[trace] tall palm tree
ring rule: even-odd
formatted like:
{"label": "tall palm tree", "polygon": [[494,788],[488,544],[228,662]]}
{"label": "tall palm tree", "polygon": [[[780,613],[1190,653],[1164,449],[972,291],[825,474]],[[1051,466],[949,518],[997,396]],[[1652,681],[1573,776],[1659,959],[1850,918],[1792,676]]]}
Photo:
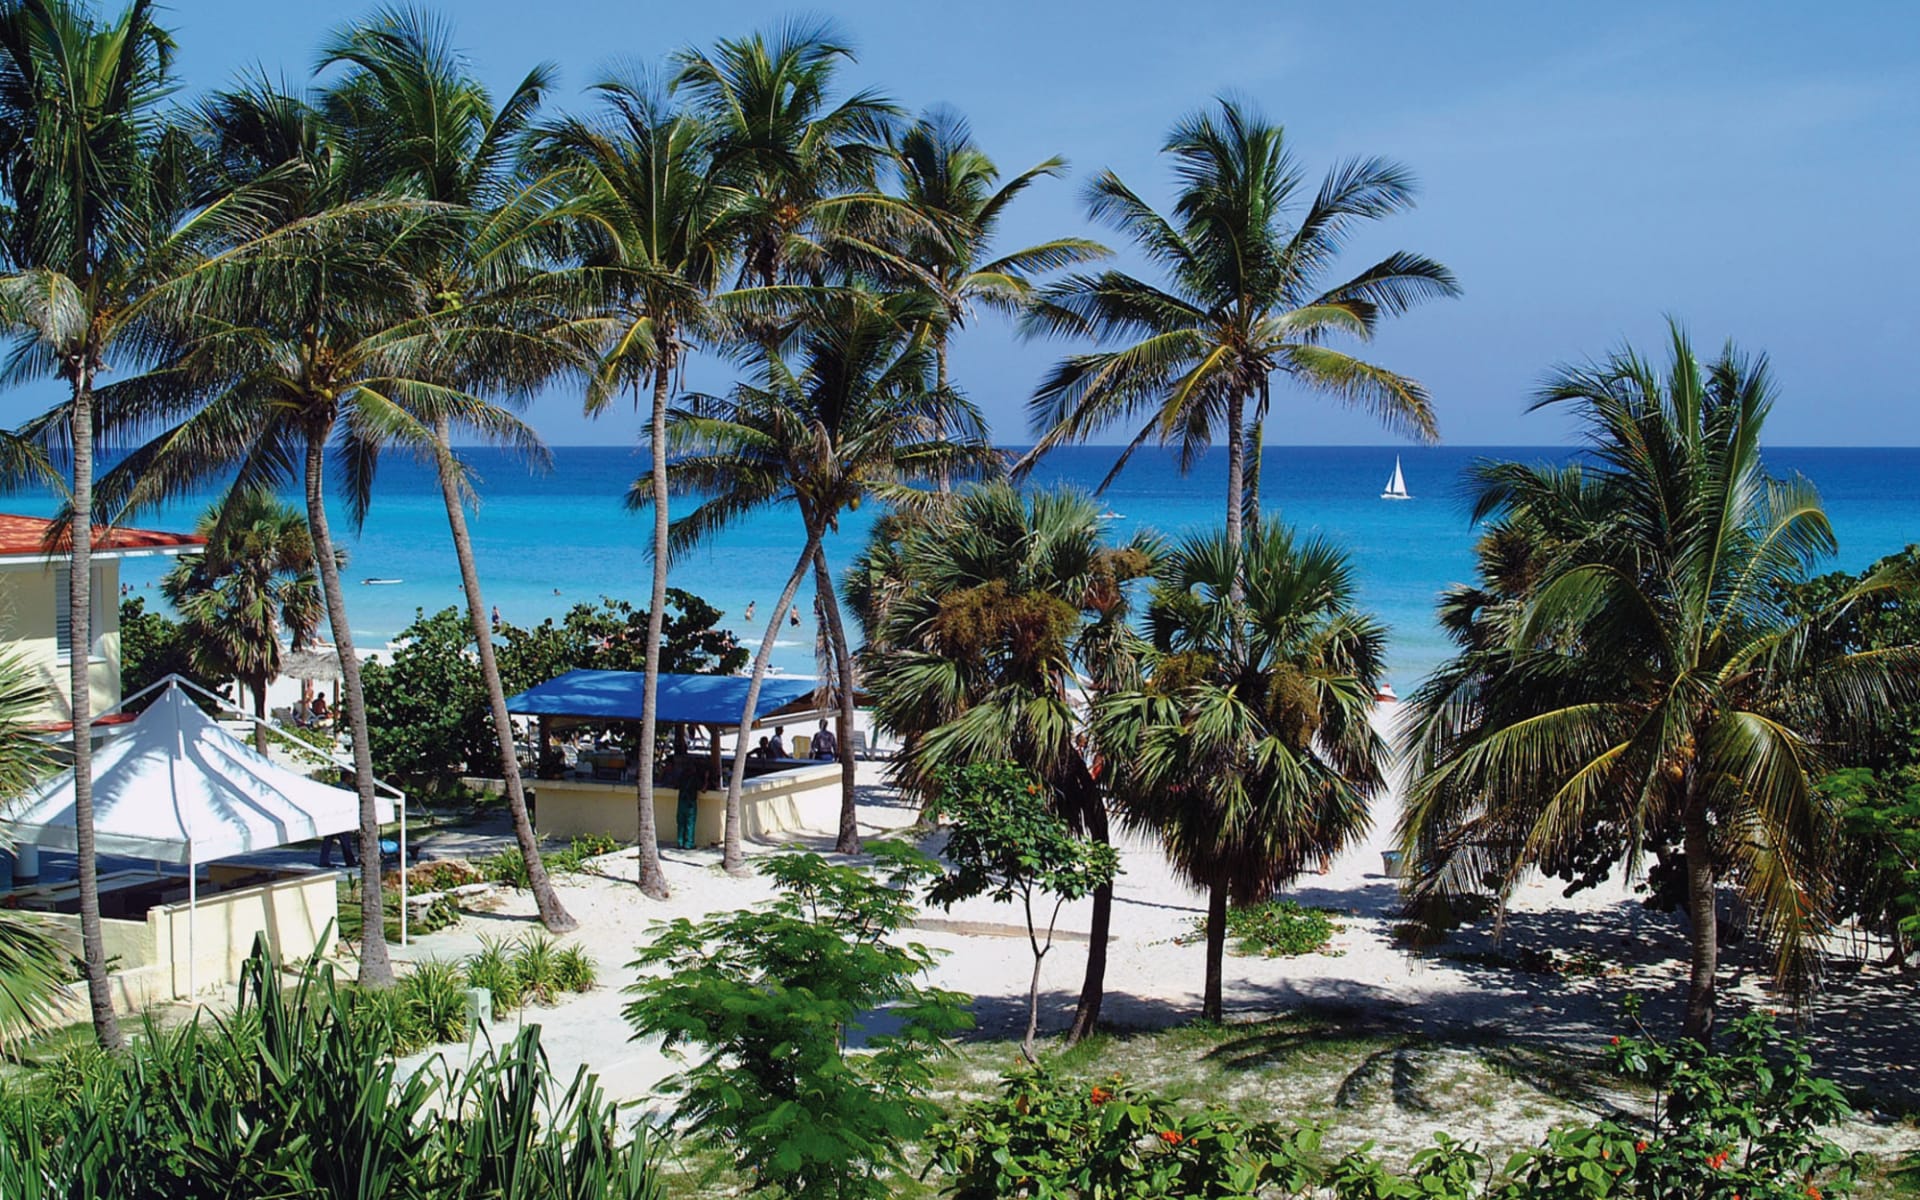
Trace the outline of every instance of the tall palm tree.
{"label": "tall palm tree", "polygon": [[[498,108],[449,43],[446,28],[419,11],[399,8],[343,30],[330,39],[322,53],[322,68],[344,64],[347,73],[328,88],[324,103],[336,132],[372,177],[388,179],[403,193],[457,210],[465,235],[436,243],[439,253],[416,256],[421,286],[441,313],[461,310],[466,320],[483,313],[520,336],[488,338],[495,356],[472,344],[452,359],[451,385],[524,403],[536,386],[575,363],[580,355],[566,328],[587,302],[577,281],[549,267],[545,254],[571,212],[551,173],[522,174],[516,162],[553,75],[547,66],[531,71]],[[427,395],[421,418],[431,434],[430,452],[438,476],[496,736],[503,788],[542,924],[555,934],[577,928],[548,876],[530,819],[488,615],[465,513],[471,480],[451,445],[454,420]]]}
{"label": "tall palm tree", "polygon": [[[741,867],[739,798],[746,768],[745,742],[773,644],[798,587],[809,571],[818,571],[821,548],[844,512],[871,498],[909,505],[925,500],[909,483],[934,478],[940,471],[978,472],[997,464],[975,409],[931,386],[931,352],[923,335],[926,301],[918,295],[882,296],[842,288],[820,292],[804,302],[787,347],[760,351],[754,381],[740,384],[729,397],[694,396],[673,412],[667,431],[675,452],[663,477],[652,473],[636,482],[628,497],[634,507],[654,506],[661,483],[706,497],[696,509],[672,523],[674,546],[691,546],[761,508],[790,503],[803,526],[803,548],[768,622],[754,665],[729,787],[724,859],[730,871]],[[836,596],[828,585],[819,597],[843,674],[840,698],[843,731],[849,728],[853,695],[843,675],[852,669]],[[843,794],[837,849],[850,854],[859,849],[851,756],[843,756]]]}
{"label": "tall palm tree", "polygon": [[[1646,849],[1677,846],[1683,858],[1691,943],[1685,1033],[1704,1042],[1713,1033],[1717,972],[1716,884],[1725,877],[1740,885],[1778,949],[1782,977],[1806,979],[1826,921],[1832,881],[1821,873],[1838,818],[1813,782],[1832,756],[1873,737],[1886,706],[1920,694],[1920,646],[1847,652],[1816,632],[1835,615],[1796,612],[1785,588],[1835,544],[1817,493],[1805,480],[1769,478],[1758,448],[1774,394],[1765,363],[1729,349],[1703,365],[1677,326],[1663,370],[1630,351],[1553,375],[1535,405],[1567,405],[1584,426],[1589,453],[1579,469],[1506,463],[1482,466],[1476,516],[1496,518],[1495,532],[1535,536],[1526,570],[1491,581],[1478,635],[1415,694],[1410,745],[1414,769],[1400,832],[1422,895],[1470,889],[1491,873],[1505,895],[1526,871],[1582,849],[1639,871]],[[1891,591],[1913,594],[1911,572],[1892,570],[1868,578],[1843,604]]]}
{"label": "tall palm tree", "polygon": [[532,433],[503,411],[455,384],[457,358],[492,339],[515,336],[481,314],[470,321],[438,312],[414,260],[463,230],[455,215],[367,184],[352,156],[327,137],[327,124],[303,98],[257,83],[212,97],[200,109],[209,151],[235,189],[246,191],[252,234],[171,289],[164,307],[182,348],[163,370],[117,384],[128,410],[166,416],[172,422],[103,477],[101,491],[110,511],[130,511],[180,494],[211,475],[231,470],[241,489],[300,479],[334,641],[339,653],[361,816],[363,938],[359,979],[369,986],[388,986],[393,976],[382,928],[379,833],[363,689],[325,497],[331,466],[356,523],[364,518],[381,453],[391,445],[430,453],[434,436],[419,414],[429,411],[511,445],[536,446]]}
{"label": "tall palm tree", "polygon": [[939,302],[933,336],[936,359],[936,386],[945,391],[950,385],[948,355],[952,332],[964,327],[977,307],[986,307],[1010,315],[1018,314],[1034,293],[1034,276],[1106,257],[1111,253],[1097,241],[1074,237],[1055,238],[1002,254],[993,253],[999,223],[1014,200],[1037,180],[1064,174],[1067,160],[1053,156],[1002,183],[998,168],[977,143],[965,118],[954,109],[937,107],[925,113],[900,135],[895,155],[902,200],[923,219],[902,231],[907,241],[900,256],[920,268],[918,277],[902,280],[904,286],[925,286]]}
{"label": "tall palm tree", "polygon": [[14,378],[55,375],[67,385],[67,402],[29,427],[28,435],[43,444],[63,446],[71,468],[69,558],[72,647],[69,681],[76,780],[76,844],[82,941],[94,1028],[103,1046],[121,1046],[107,981],[98,902],[92,803],[90,657],[92,634],[91,561],[97,376],[105,367],[138,368],[144,356],[140,305],[147,290],[197,255],[196,225],[216,220],[218,206],[200,206],[185,140],[160,120],[159,101],[171,86],[172,38],[155,23],[151,0],[136,0],[113,19],[102,20],[84,3],[61,0],[7,0],[0,4],[0,201],[6,209],[0,231],[5,275],[0,277],[0,312],[16,342],[6,372]]}
{"label": "tall palm tree", "polygon": [[622,389],[648,394],[653,518],[652,563],[638,783],[638,881],[642,892],[661,900],[670,893],[658,855],[653,772],[658,747],[655,709],[669,567],[668,406],[674,382],[698,339],[725,329],[722,279],[741,235],[745,195],[715,174],[711,130],[698,118],[674,108],[642,78],[616,76],[595,85],[602,107],[597,117],[567,119],[542,132],[541,161],[575,173],[572,185],[582,204],[580,259],[605,299],[587,324],[603,352],[588,392],[588,411],[603,412]]}
{"label": "tall palm tree", "polygon": [[[0,1050],[39,1028],[52,1013],[64,982],[66,954],[59,943],[28,919],[12,913],[0,915]],[[40,780],[51,766],[43,743],[30,732],[45,701],[44,689],[28,666],[16,656],[0,655],[0,812]],[[0,851],[10,847],[0,839]]]}
{"label": "tall palm tree", "polygon": [[1203,1017],[1221,1019],[1227,906],[1260,902],[1316,861],[1322,861],[1356,841],[1368,829],[1368,802],[1381,788],[1386,746],[1368,722],[1380,676],[1386,630],[1355,607],[1353,567],[1340,548],[1276,525],[1264,527],[1237,548],[1222,532],[1190,538],[1166,559],[1145,620],[1152,644],[1142,685],[1096,701],[1094,722],[1126,823],[1159,836],[1175,869],[1209,894]]}
{"label": "tall palm tree", "polygon": [[[879,723],[901,737],[904,750],[894,758],[893,775],[904,788],[930,801],[943,772],[975,763],[1018,760],[1043,780],[1055,809],[1095,841],[1108,842],[1107,795],[1090,759],[1084,693],[1095,695],[1133,684],[1133,637],[1128,628],[1127,582],[1149,573],[1158,546],[1149,538],[1119,547],[1106,542],[1097,506],[1083,496],[1063,491],[1024,496],[1003,481],[972,488],[912,519],[883,521],[849,577],[848,597],[864,628],[863,668]],[[1076,1042],[1096,1029],[1102,1004],[1113,896],[1110,884],[1094,892],[1087,968],[1069,1039]]]}
{"label": "tall palm tree", "polygon": [[[315,571],[313,540],[302,515],[267,492],[248,490],[231,493],[200,516],[196,531],[208,540],[202,552],[181,557],[162,580],[161,591],[182,617],[193,669],[208,678],[237,678],[252,693],[255,717],[265,720],[267,687],[279,675],[283,661],[280,628],[299,631],[316,628],[323,607]],[[256,726],[254,742],[263,755],[268,747],[265,726]]]}
{"label": "tall palm tree", "polygon": [[819,283],[855,261],[907,265],[889,250],[882,235],[913,214],[876,187],[877,172],[886,159],[888,135],[901,112],[893,102],[868,89],[837,100],[833,91],[838,68],[854,58],[850,43],[828,22],[794,21],[767,33],[719,41],[709,52],[688,48],[675,55],[674,92],[688,95],[695,113],[712,129],[713,170],[741,195],[741,281],[767,287],[797,279]]}
{"label": "tall palm tree", "polygon": [[1022,322],[1027,333],[1122,341],[1121,347],[1069,356],[1054,369],[1028,404],[1037,443],[1025,466],[1057,444],[1081,441],[1119,422],[1138,427],[1105,482],[1116,477],[1139,446],[1149,441],[1179,445],[1183,471],[1216,439],[1227,447],[1226,539],[1239,545],[1246,514],[1257,514],[1259,446],[1274,375],[1364,409],[1394,431],[1432,439],[1437,429],[1427,392],[1417,381],[1327,345],[1336,336],[1368,340],[1382,316],[1397,316],[1422,300],[1459,294],[1452,272],[1427,257],[1396,251],[1339,284],[1325,279],[1355,226],[1402,211],[1413,203],[1414,180],[1402,166],[1374,157],[1335,166],[1301,211],[1303,173],[1286,146],[1282,129],[1229,98],[1176,124],[1162,150],[1172,156],[1179,189],[1171,216],[1162,216],[1110,171],[1090,185],[1089,213],[1126,235],[1166,279],[1163,286],[1118,270],[1074,275],[1042,289]]}

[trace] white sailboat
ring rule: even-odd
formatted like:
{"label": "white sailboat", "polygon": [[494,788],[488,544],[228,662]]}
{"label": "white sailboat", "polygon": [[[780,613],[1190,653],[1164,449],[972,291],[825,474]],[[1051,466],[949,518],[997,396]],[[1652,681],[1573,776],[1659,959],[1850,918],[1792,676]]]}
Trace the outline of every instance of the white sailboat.
{"label": "white sailboat", "polygon": [[1406,487],[1399,456],[1396,456],[1395,467],[1391,478],[1380,497],[1386,500],[1408,500],[1412,498]]}

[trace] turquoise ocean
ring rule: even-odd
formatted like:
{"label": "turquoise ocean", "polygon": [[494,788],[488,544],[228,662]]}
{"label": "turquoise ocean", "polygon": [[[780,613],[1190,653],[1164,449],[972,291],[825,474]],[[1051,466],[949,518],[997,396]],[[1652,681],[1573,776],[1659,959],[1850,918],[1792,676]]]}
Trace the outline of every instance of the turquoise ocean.
{"label": "turquoise ocean", "polygon": [[[1485,456],[1541,461],[1567,457],[1566,448],[1386,447],[1275,447],[1265,451],[1262,495],[1270,517],[1332,537],[1351,550],[1358,567],[1363,602],[1391,627],[1390,677],[1402,693],[1448,652],[1432,616],[1435,597],[1448,585],[1470,578],[1472,540],[1462,473]],[[510,622],[528,625],[604,594],[643,603],[649,583],[649,517],[625,511],[621,500],[644,460],[626,447],[558,447],[548,471],[536,472],[501,451],[462,450],[476,476],[481,500],[470,521],[487,600]],[[463,603],[437,484],[427,466],[396,456],[383,462],[366,526],[352,532],[343,508],[333,514],[338,541],[349,551],[346,596],[357,643],[376,648],[400,633],[416,613]],[[1766,457],[1773,474],[1802,473],[1821,490],[1840,541],[1835,567],[1857,569],[1920,538],[1920,449],[1774,449]],[[675,562],[673,584],[704,596],[727,614],[722,623],[757,642],[801,543],[796,514],[776,509],[761,513]],[[1223,519],[1225,455],[1217,451],[1184,476],[1169,452],[1144,448],[1101,498],[1117,536],[1148,528],[1172,537],[1218,525]],[[1114,461],[1112,447],[1061,449],[1045,461],[1030,485],[1095,489]],[[798,597],[801,626],[782,625],[774,663],[791,674],[812,674],[814,637],[810,577]],[[847,515],[827,546],[836,570],[846,566],[864,543],[877,512],[871,506]],[[211,493],[140,515],[140,525],[187,530]],[[160,606],[155,584],[165,561],[148,559],[126,562],[122,580]],[[1399,455],[1413,501],[1392,503],[1379,498]],[[18,510],[50,512],[47,496],[16,496],[0,504]],[[748,631],[742,615],[756,601],[758,626]],[[395,579],[398,584],[366,585],[362,579]]]}

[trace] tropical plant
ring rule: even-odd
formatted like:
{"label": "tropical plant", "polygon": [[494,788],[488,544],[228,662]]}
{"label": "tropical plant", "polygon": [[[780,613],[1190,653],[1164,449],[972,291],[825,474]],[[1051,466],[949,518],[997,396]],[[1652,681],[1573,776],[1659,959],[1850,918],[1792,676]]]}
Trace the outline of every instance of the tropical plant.
{"label": "tropical plant", "polygon": [[[12,912],[0,916],[0,1051],[39,1028],[49,1014],[64,978],[68,956],[62,946],[30,918]],[[0,655],[0,812],[39,781],[51,766],[42,743],[27,733],[35,715],[45,702],[45,690],[24,661],[14,655]],[[0,825],[0,854],[11,850]]]}
{"label": "tropical plant", "polygon": [[569,170],[584,209],[578,253],[605,298],[590,326],[603,352],[587,393],[588,412],[602,413],[623,388],[631,388],[637,405],[643,388],[650,393],[648,436],[653,480],[652,582],[644,663],[644,707],[637,779],[638,885],[653,898],[666,898],[669,888],[658,855],[653,794],[658,731],[655,713],[668,576],[667,409],[673,383],[694,341],[722,327],[721,279],[740,235],[744,193],[724,183],[715,172],[711,131],[699,119],[673,108],[642,78],[614,77],[595,85],[603,110],[597,117],[568,119],[543,132],[541,156],[557,170]]}
{"label": "tropical plant", "polygon": [[[933,815],[951,822],[949,837],[942,854],[952,867],[927,889],[928,901],[950,909],[954,903],[985,894],[1002,903],[1019,900],[1034,961],[1028,996],[1028,1019],[1022,1050],[1029,1062],[1037,1062],[1036,1043],[1041,972],[1046,955],[1051,951],[1060,910],[1066,902],[1084,899],[1098,887],[1110,887],[1121,868],[1114,847],[1076,837],[1069,823],[1052,809],[1038,780],[1015,763],[979,764],[943,776]],[[1053,903],[1042,924],[1034,901],[1044,904],[1050,896]]]}
{"label": "tropical plant", "polygon": [[[1002,254],[995,254],[992,242],[1011,202],[1040,178],[1063,175],[1067,161],[1053,156],[1002,183],[998,168],[976,142],[966,119],[954,109],[936,106],[900,133],[894,152],[901,198],[921,219],[901,229],[906,243],[900,255],[919,269],[917,274],[901,279],[902,287],[924,287],[938,302],[932,335],[936,363],[935,384],[941,392],[949,389],[949,345],[953,333],[964,327],[978,306],[1010,314],[1018,314],[1034,293],[1034,276],[1108,256],[1107,248],[1092,240],[1074,237],[1055,238]],[[938,482],[945,491],[952,481],[943,476]]]}
{"label": "tropical plant", "polygon": [[222,678],[200,675],[194,664],[193,651],[180,624],[164,615],[147,609],[145,597],[134,595],[121,600],[119,616],[122,692],[130,697],[169,675],[179,675],[210,691],[216,690],[225,682]]}
{"label": "tropical plant", "polygon": [[1357,225],[1409,208],[1414,181],[1405,168],[1376,157],[1336,165],[1301,212],[1303,173],[1286,146],[1282,129],[1233,99],[1222,99],[1214,111],[1194,114],[1176,125],[1161,149],[1173,159],[1178,191],[1171,216],[1163,216],[1110,171],[1097,176],[1089,189],[1089,213],[1127,236],[1148,261],[1165,272],[1165,287],[1118,270],[1074,275],[1039,290],[1022,323],[1029,334],[1122,340],[1125,346],[1069,356],[1043,382],[1028,405],[1037,444],[1023,462],[1028,466],[1053,446],[1083,440],[1119,422],[1137,426],[1106,481],[1118,476],[1135,449],[1149,441],[1178,445],[1184,470],[1217,438],[1227,442],[1227,541],[1238,545],[1246,515],[1258,516],[1260,447],[1275,374],[1367,411],[1395,431],[1431,439],[1437,431],[1427,392],[1418,382],[1327,345],[1335,336],[1369,340],[1382,316],[1397,316],[1421,301],[1459,293],[1453,275],[1443,265],[1419,255],[1396,251],[1344,282],[1328,285],[1325,277]]}
{"label": "tropical plant", "polygon": [[[977,763],[1020,762],[1038,777],[1056,811],[1096,844],[1108,843],[1107,796],[1089,761],[1085,707],[1075,703],[1080,688],[1097,695],[1132,678],[1127,583],[1149,572],[1156,544],[1145,538],[1120,548],[1107,543],[1097,507],[1081,495],[1047,491],[1025,497],[1004,482],[969,489],[916,521],[883,521],[850,577],[849,594],[864,627],[863,667],[877,722],[903,739],[890,771],[904,789],[930,803],[943,772]],[[1088,963],[1069,1039],[1076,1042],[1096,1029],[1103,995],[1112,903],[1110,883],[1093,890]]]}
{"label": "tropical plant", "polygon": [[[781,623],[808,571],[824,575],[819,552],[843,514],[872,498],[910,507],[926,497],[908,484],[945,473],[989,471],[997,462],[973,406],[930,385],[931,355],[921,331],[925,300],[915,295],[882,296],[852,289],[833,289],[811,296],[801,304],[789,348],[756,350],[756,376],[725,397],[696,395],[685,398],[672,414],[667,430],[674,454],[664,477],[674,490],[704,497],[697,508],[672,523],[673,546],[687,548],[766,506],[791,504],[802,526],[804,542],[757,651],[741,724],[741,747],[757,711],[758,695]],[[843,735],[851,727],[852,663],[835,593],[828,580],[818,596],[842,674],[838,686]],[[747,762],[739,752],[729,781],[724,857],[730,871],[741,869],[739,797]],[[845,754],[838,851],[857,852],[853,759]],[[651,473],[633,484],[628,503],[638,508],[653,505],[662,478]]]}
{"label": "tropical plant", "polygon": [[[1759,446],[1775,392],[1765,363],[1728,349],[1704,365],[1676,325],[1663,371],[1630,350],[1552,375],[1535,405],[1569,407],[1583,426],[1588,452],[1576,467],[1484,463],[1475,513],[1500,528],[1547,530],[1521,594],[1487,609],[1487,634],[1436,672],[1414,696],[1409,746],[1414,766],[1399,834],[1421,897],[1469,891],[1491,878],[1504,896],[1526,869],[1579,851],[1637,872],[1648,849],[1678,844],[1691,943],[1685,1032],[1704,1043],[1712,1034],[1717,994],[1719,881],[1730,878],[1746,894],[1785,981],[1806,983],[1832,910],[1834,881],[1824,868],[1839,831],[1838,812],[1816,785],[1826,764],[1865,750],[1884,727],[1879,716],[1920,689],[1920,646],[1854,649],[1817,635],[1838,609],[1808,617],[1785,599],[1787,586],[1836,544],[1815,490],[1805,480],[1768,477]],[[1912,589],[1914,572],[1897,566],[1846,589],[1838,608]]]}
{"label": "tropical plant", "polygon": [[[702,1059],[666,1086],[678,1099],[675,1115],[692,1133],[716,1135],[757,1189],[778,1188],[784,1195],[881,1198],[890,1194],[882,1173],[902,1164],[904,1146],[924,1134],[937,1113],[926,1092],[945,1038],[971,1024],[964,998],[920,983],[935,957],[922,945],[895,940],[914,915],[913,890],[939,870],[933,862],[903,843],[875,842],[869,848],[878,869],[834,865],[818,855],[797,851],[768,856],[759,868],[777,887],[776,898],[755,909],[661,923],[633,966],[643,971],[623,1012],[638,1036],[661,1036],[669,1050],[684,1042],[699,1047]],[[860,1027],[883,1008],[890,1033]],[[848,1052],[857,1037],[864,1052]]]}
{"label": "tropical plant", "polygon": [[[537,67],[497,106],[450,45],[445,28],[416,9],[391,10],[335,34],[322,50],[322,67],[344,65],[346,72],[324,98],[338,137],[371,175],[388,179],[405,194],[460,212],[464,236],[435,240],[429,253],[410,258],[436,310],[486,314],[518,336],[469,339],[451,363],[448,383],[466,391],[520,398],[561,371],[583,364],[585,347],[574,343],[575,319],[592,301],[578,280],[547,268],[544,251],[573,213],[550,176],[524,176],[516,161],[552,76],[551,68]],[[438,389],[409,389],[394,398],[422,411],[463,584],[479,670],[492,720],[495,752],[517,840],[528,863],[537,908],[545,928],[560,933],[577,927],[546,876],[531,824],[464,507],[473,481],[450,444],[456,411],[468,430],[488,435],[498,423],[492,412],[473,422],[473,396],[463,395],[453,411],[440,404]]]}
{"label": "tropical plant", "polygon": [[1356,841],[1369,825],[1369,803],[1382,787],[1387,746],[1369,723],[1381,675],[1386,630],[1356,606],[1354,568],[1344,551],[1322,538],[1299,538],[1286,526],[1270,525],[1239,546],[1222,533],[1192,536],[1165,558],[1145,619],[1151,644],[1141,685],[1096,699],[1093,722],[1125,822],[1159,837],[1175,870],[1208,895],[1204,1017],[1220,1020],[1228,907],[1259,904],[1314,863],[1325,861]]}
{"label": "tropical plant", "polygon": [[[283,657],[280,628],[290,629],[296,651],[318,623],[322,604],[315,572],[312,538],[300,513],[265,491],[233,491],[202,514],[196,531],[207,539],[204,551],[180,557],[162,580],[161,592],[180,614],[194,672],[204,677],[239,680],[252,694],[255,717],[265,720],[267,686],[279,675]],[[263,724],[255,728],[256,748],[266,754],[268,733]]]}
{"label": "tropical plant", "polygon": [[93,1023],[103,1045],[121,1045],[106,976],[98,899],[92,800],[91,725],[92,567],[95,438],[108,414],[95,394],[97,377],[104,369],[135,370],[149,361],[151,346],[142,311],[153,290],[191,266],[201,255],[206,228],[222,222],[221,205],[204,203],[188,139],[162,119],[160,102],[172,85],[173,38],[156,24],[151,0],[135,0],[115,18],[102,20],[84,0],[9,0],[0,6],[0,245],[0,317],[16,343],[7,372],[15,380],[52,375],[67,384],[67,400],[23,429],[23,439],[70,466],[69,524],[60,546],[69,561],[71,640],[68,698],[74,725],[75,819],[81,933]]}

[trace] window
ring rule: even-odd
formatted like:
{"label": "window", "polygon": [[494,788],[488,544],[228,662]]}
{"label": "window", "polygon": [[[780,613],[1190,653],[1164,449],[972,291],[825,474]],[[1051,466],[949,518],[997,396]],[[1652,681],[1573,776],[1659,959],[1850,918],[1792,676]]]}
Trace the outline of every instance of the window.
{"label": "window", "polygon": [[[71,591],[70,568],[58,567],[55,571],[54,621],[57,659],[63,663],[70,662],[72,650]],[[90,596],[92,644],[90,658],[96,660],[103,658],[103,639],[106,632],[106,623],[102,609],[102,591],[106,581],[106,572],[95,570],[92,575],[93,585]]]}

